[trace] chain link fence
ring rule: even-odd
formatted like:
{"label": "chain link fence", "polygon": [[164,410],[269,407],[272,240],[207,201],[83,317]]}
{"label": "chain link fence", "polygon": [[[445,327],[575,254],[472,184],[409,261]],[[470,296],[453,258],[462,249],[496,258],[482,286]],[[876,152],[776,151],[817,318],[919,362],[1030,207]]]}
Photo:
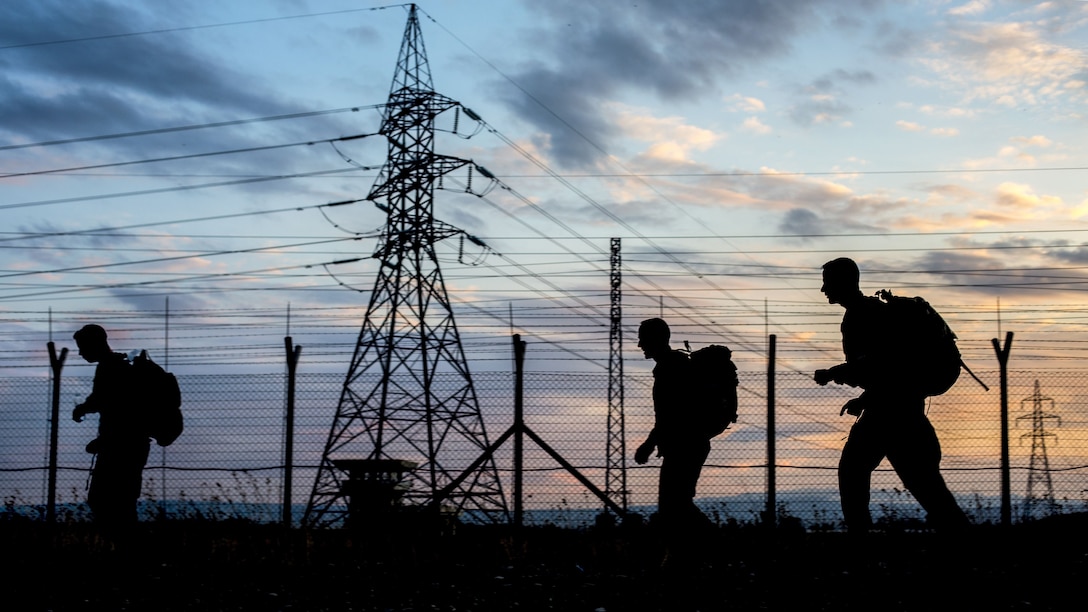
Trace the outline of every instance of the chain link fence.
{"label": "chain link fence", "polygon": [[[768,423],[768,385],[765,373],[740,372],[740,421],[715,441],[698,487],[697,503],[716,521],[755,522],[771,506],[780,519],[797,519],[810,528],[839,528],[841,521],[836,484],[836,462],[853,418],[838,415],[843,403],[858,393],[854,388],[815,385],[807,374],[792,372],[775,374],[775,423]],[[154,445],[145,472],[141,507],[145,519],[163,512],[173,515],[280,521],[284,494],[287,377],[283,374],[179,376],[184,396],[185,433],[165,450]],[[1088,378],[1081,372],[1012,371],[1008,378],[1010,484],[1013,519],[1088,510]],[[525,423],[583,475],[604,491],[606,466],[624,463],[628,491],[622,496],[629,510],[648,516],[655,507],[659,459],[639,467],[630,458],[653,424],[649,371],[626,376],[624,414],[627,457],[607,456],[608,375],[567,372],[526,372],[524,380]],[[998,372],[976,372],[991,388],[988,392],[965,375],[949,393],[931,400],[927,410],[943,445],[943,476],[975,522],[997,522],[1001,503],[1001,408]],[[0,492],[9,512],[43,513],[49,494],[51,380],[47,378],[0,378],[0,416],[5,434],[0,450]],[[344,376],[333,374],[297,375],[290,508],[296,526],[309,497],[338,402]],[[604,504],[533,441],[525,439],[523,475],[526,522],[574,527],[590,525]],[[62,377],[56,465],[56,501],[59,520],[86,519],[85,497],[91,457],[83,448],[96,435],[96,414],[77,424],[70,419],[71,409],[90,392],[90,377]],[[493,441],[513,424],[514,374],[486,372],[472,376],[488,436]],[[885,461],[872,477],[873,509],[876,520],[921,520],[923,513]],[[509,440],[494,454],[507,503],[512,505],[513,447]],[[455,463],[469,465],[477,452],[468,450]],[[767,456],[770,432],[774,432],[774,458]]]}

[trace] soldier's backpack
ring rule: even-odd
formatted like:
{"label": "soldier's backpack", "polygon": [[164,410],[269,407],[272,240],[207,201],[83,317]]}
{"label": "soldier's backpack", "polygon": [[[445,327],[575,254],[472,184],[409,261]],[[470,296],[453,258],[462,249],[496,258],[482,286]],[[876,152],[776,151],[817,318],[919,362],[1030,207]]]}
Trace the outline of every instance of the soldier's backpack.
{"label": "soldier's backpack", "polygon": [[696,398],[696,417],[699,422],[699,428],[709,439],[722,434],[738,417],[738,398],[737,393],[738,383],[737,368],[731,358],[731,350],[725,346],[712,344],[691,352],[689,356]]}
{"label": "soldier's backpack", "polygon": [[182,398],[179,384],[175,375],[167,371],[151,359],[146,350],[142,350],[132,361],[132,365],[141,411],[146,420],[144,426],[148,435],[153,438],[159,446],[166,447],[173,443],[182,433],[184,425],[181,409]]}
{"label": "soldier's backpack", "polygon": [[895,362],[911,387],[920,391],[926,396],[936,396],[947,392],[959,378],[961,369],[966,370],[985,390],[989,388],[963,363],[961,354],[956,343],[957,337],[941,316],[923,297],[907,297],[897,296],[887,289],[878,291],[876,295],[886,304],[892,321],[893,336],[889,340],[889,348],[896,357]]}

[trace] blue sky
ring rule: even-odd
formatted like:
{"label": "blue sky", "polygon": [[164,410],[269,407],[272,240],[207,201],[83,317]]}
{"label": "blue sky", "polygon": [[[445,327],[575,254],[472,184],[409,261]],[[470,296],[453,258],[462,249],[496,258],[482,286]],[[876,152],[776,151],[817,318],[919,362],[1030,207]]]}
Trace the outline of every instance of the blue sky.
{"label": "blue sky", "polygon": [[[455,176],[436,198],[435,216],[487,244],[488,252],[451,238],[439,247],[445,279],[472,357],[509,367],[507,334],[516,330],[553,358],[602,364],[607,357],[608,239],[623,238],[625,323],[632,332],[641,318],[662,314],[692,343],[728,342],[750,368],[760,368],[765,335],[776,333],[783,361],[801,371],[838,358],[838,310],[819,294],[819,266],[841,254],[861,263],[864,289],[924,295],[945,313],[974,364],[996,368],[990,339],[1011,330],[1023,339],[1017,356],[1048,367],[1075,367],[1083,343],[1088,157],[1088,3],[1078,1],[754,2],[702,1],[560,2],[448,1],[420,3],[422,29],[436,90],[473,110],[486,124],[460,117],[459,135],[442,134],[436,147],[488,169],[499,182]],[[122,348],[165,343],[155,321],[171,311],[170,347],[179,363],[217,368],[239,354],[279,360],[285,329],[312,348],[314,361],[335,372],[343,368],[363,314],[377,263],[332,263],[371,255],[384,214],[366,201],[332,208],[323,204],[365,198],[386,153],[379,137],[336,142],[337,138],[376,133],[408,14],[404,6],[330,0],[133,2],[12,0],[0,6],[0,161],[4,226],[0,254],[0,327],[14,350],[7,366],[39,360],[46,333],[64,342],[83,316],[107,321]]]}

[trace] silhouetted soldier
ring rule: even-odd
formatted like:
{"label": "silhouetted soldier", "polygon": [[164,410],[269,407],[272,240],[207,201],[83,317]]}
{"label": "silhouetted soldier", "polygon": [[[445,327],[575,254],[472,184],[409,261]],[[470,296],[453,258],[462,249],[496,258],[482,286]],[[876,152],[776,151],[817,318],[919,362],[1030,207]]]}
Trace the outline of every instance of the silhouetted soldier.
{"label": "silhouetted soldier", "polygon": [[860,273],[857,264],[849,258],[840,258],[824,263],[822,291],[830,303],[839,304],[845,309],[841,329],[845,363],[814,372],[814,380],[822,386],[832,381],[865,389],[860,396],[847,402],[842,411],[857,417],[842,451],[838,471],[842,510],[848,532],[863,533],[871,529],[870,498],[871,474],[886,457],[907,488],[925,509],[930,523],[939,530],[965,527],[969,521],[949,490],[939,470],[941,451],[937,436],[925,413],[925,396],[904,372],[900,357],[903,348],[893,339],[896,322],[886,315],[886,304],[875,297],[864,296],[859,288]]}
{"label": "silhouetted soldier", "polygon": [[690,363],[687,354],[670,348],[670,328],[660,317],[642,321],[639,330],[639,345],[647,359],[653,359],[656,363],[653,371],[654,381],[652,394],[654,404],[655,424],[647,438],[637,449],[634,457],[637,464],[645,464],[655,449],[662,462],[659,475],[658,514],[665,531],[671,554],[677,553],[686,558],[699,543],[697,539],[700,531],[711,526],[710,521],[693,502],[700,473],[710,451],[710,441],[692,418],[693,387]]}
{"label": "silhouetted soldier", "polygon": [[76,406],[71,416],[79,423],[87,413],[99,413],[98,437],[87,445],[87,451],[96,455],[87,500],[93,514],[94,521],[107,531],[117,534],[126,531],[137,523],[137,503],[142,487],[142,471],[149,455],[149,438],[138,415],[139,398],[136,393],[130,364],[124,354],[113,352],[108,344],[107,333],[101,326],[89,324],[73,334],[80,354],[87,362],[97,364],[91,393],[84,402]]}

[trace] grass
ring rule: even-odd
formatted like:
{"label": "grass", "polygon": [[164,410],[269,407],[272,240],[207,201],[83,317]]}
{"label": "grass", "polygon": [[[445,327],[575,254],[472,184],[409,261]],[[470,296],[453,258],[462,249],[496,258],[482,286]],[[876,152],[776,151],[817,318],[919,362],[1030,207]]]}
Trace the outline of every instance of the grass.
{"label": "grass", "polygon": [[702,540],[701,557],[686,564],[661,566],[663,548],[653,525],[607,525],[570,530],[552,526],[525,528],[516,533],[509,527],[461,525],[444,532],[416,519],[393,520],[360,531],[291,529],[244,520],[185,519],[141,523],[129,544],[120,546],[83,521],[49,526],[35,519],[6,515],[0,521],[1,565],[11,610],[368,610],[606,610],[837,610],[850,609],[1065,610],[1082,596],[1082,581],[1088,570],[1088,521],[1081,515],[1064,515],[1006,530],[987,525],[953,540],[922,530],[888,530],[859,543],[841,533],[738,525],[720,528]]}
{"label": "grass", "polygon": [[[758,516],[739,519],[715,507],[717,528],[700,541],[700,557],[663,567],[664,547],[653,521],[620,523],[579,519],[574,527],[548,523],[524,528],[462,524],[440,528],[416,514],[401,514],[360,530],[287,529],[277,524],[279,511],[255,515],[250,507],[275,507],[262,494],[267,485],[242,472],[198,488],[194,501],[184,497],[164,515],[153,510],[165,506],[153,498],[154,484],[146,488],[143,519],[129,539],[115,540],[98,532],[76,495],[58,508],[58,522],[46,525],[41,511],[22,512],[16,497],[7,498],[0,519],[0,569],[11,610],[303,610],[312,611],[381,610],[605,610],[903,610],[1068,610],[1067,602],[1082,599],[1082,582],[1088,571],[1088,513],[1062,513],[1003,529],[988,523],[952,540],[927,531],[919,511],[894,491],[873,503],[879,530],[863,542],[846,537],[832,515],[805,525],[780,507],[775,530],[762,525]],[[565,504],[556,509],[582,518]]]}

